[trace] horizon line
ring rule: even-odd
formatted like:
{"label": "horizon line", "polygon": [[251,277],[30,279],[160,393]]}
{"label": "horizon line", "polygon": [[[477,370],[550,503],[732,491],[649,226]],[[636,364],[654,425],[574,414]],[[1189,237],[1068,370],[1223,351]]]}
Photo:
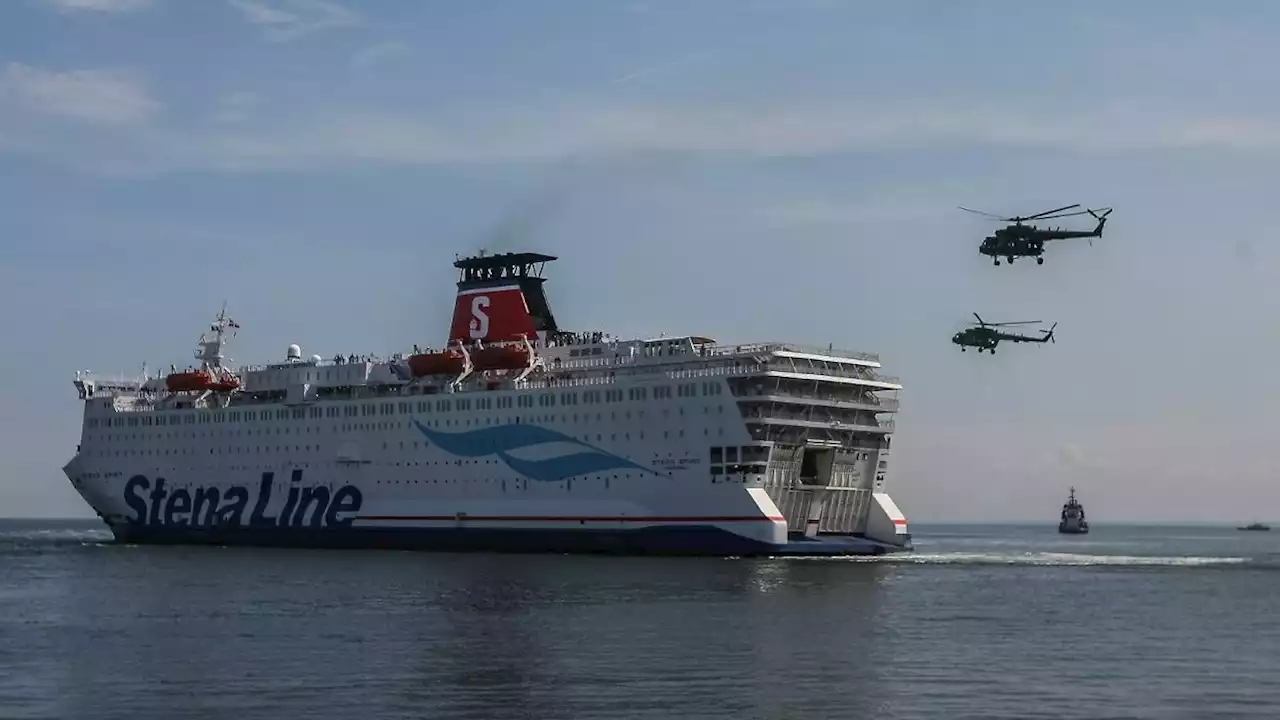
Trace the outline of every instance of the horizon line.
{"label": "horizon line", "polygon": [[[1116,519],[1102,520],[1090,519],[1090,527],[1122,526],[1155,527],[1237,527],[1236,522],[1268,522],[1264,520],[1251,519],[1246,521],[1236,520],[1193,520],[1179,519],[1157,520],[1134,520]],[[1002,519],[998,520],[908,520],[908,528],[913,525],[926,526],[1036,526],[1057,527],[1057,520],[1031,519]],[[0,522],[7,521],[80,522],[100,522],[106,527],[106,523],[94,517],[41,516],[0,516]]]}

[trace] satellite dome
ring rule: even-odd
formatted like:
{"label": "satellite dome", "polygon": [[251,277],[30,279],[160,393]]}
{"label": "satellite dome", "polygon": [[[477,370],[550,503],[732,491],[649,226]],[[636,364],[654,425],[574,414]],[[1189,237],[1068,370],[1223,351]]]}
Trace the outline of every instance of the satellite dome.
{"label": "satellite dome", "polygon": [[311,363],[319,365],[322,361],[322,357],[317,354],[312,356],[311,357]]}
{"label": "satellite dome", "polygon": [[301,350],[299,345],[295,344],[288,345],[287,354],[287,360],[299,360],[301,357]]}

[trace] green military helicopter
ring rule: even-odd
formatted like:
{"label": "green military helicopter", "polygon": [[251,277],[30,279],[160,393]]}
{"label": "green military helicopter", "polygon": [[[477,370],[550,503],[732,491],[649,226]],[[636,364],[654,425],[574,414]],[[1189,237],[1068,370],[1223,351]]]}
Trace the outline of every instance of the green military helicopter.
{"label": "green military helicopter", "polygon": [[[1019,257],[1035,257],[1037,264],[1043,265],[1044,243],[1051,240],[1087,238],[1092,246],[1092,238],[1101,237],[1107,218],[1113,208],[1088,209],[1066,212],[1080,207],[1079,203],[1027,216],[1002,217],[989,213],[960,206],[959,209],[978,214],[1003,222],[1014,223],[986,237],[980,245],[979,253],[993,258],[993,264],[999,267],[1002,256],[1011,264]],[[1055,219],[1089,214],[1099,222],[1093,231],[1076,231],[1057,229],[1043,229],[1030,225],[1023,225],[1024,221]]]}
{"label": "green military helicopter", "polygon": [[978,319],[977,327],[970,327],[955,334],[952,339],[953,343],[959,345],[963,353],[969,347],[975,347],[980,354],[985,349],[994,355],[996,347],[1000,341],[1041,343],[1053,341],[1056,345],[1053,332],[1056,327],[1056,322],[1047,330],[1041,330],[1042,336],[1038,338],[1021,334],[1005,332],[995,329],[1006,326],[1032,324],[1037,324],[1041,321],[1029,321],[998,323],[986,323],[975,311],[974,316]]}

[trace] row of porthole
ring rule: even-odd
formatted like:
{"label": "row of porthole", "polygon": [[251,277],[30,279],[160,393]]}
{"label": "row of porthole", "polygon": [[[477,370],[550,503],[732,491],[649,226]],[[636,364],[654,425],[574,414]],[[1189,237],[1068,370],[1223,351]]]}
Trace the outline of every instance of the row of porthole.
{"label": "row of porthole", "polygon": [[[549,423],[590,422],[589,415],[584,413],[581,422],[575,412],[572,422],[567,415],[559,415],[551,414],[532,418],[532,422],[540,422]],[[290,428],[283,428],[275,426],[275,433],[270,432],[271,428],[257,428],[258,434],[290,434]],[[464,426],[468,427],[481,425],[480,419],[468,419],[464,421],[456,421],[456,425],[460,427]],[[486,427],[502,423],[502,418],[484,418]],[[159,432],[172,435],[168,430],[159,430],[169,426],[151,426],[157,430],[143,430],[143,432]],[[428,420],[424,424],[433,427],[440,427],[441,420]],[[96,434],[98,425],[86,424],[87,431],[91,434]],[[454,427],[455,420],[447,419],[443,421],[445,427]],[[611,411],[611,421],[618,421],[617,411]],[[715,406],[719,415],[724,413],[724,405]],[[626,420],[631,420],[631,411],[624,411],[624,416]],[[678,416],[685,416],[684,407],[678,407]],[[519,421],[518,417],[508,415],[508,422]],[[644,411],[637,411],[637,419],[644,419]],[[704,414],[710,414],[711,406],[704,406]],[[596,422],[603,421],[602,413],[597,413]],[[669,409],[664,408],[663,417],[669,417]],[[301,420],[315,420],[324,418],[294,418]],[[391,423],[374,423],[375,426],[387,425]],[[102,426],[103,430],[110,431],[110,426]],[[394,426],[399,427],[401,423],[396,422]],[[343,427],[350,427],[352,423],[348,423]],[[306,432],[310,432],[310,428],[306,428]],[[356,425],[365,425],[358,422]],[[197,434],[191,433],[193,437]],[[338,418],[328,418],[332,420]]]}
{"label": "row of porthole", "polygon": [[[576,412],[571,419],[569,415],[547,415],[530,417],[527,421],[535,423],[569,423],[592,422],[589,413],[579,416]],[[375,423],[343,423],[340,428],[345,431],[358,430],[375,430],[407,427],[409,424],[398,422],[379,422]],[[200,437],[205,436],[221,436],[224,431],[216,430],[205,432],[174,432],[166,430],[150,430],[144,429],[139,432],[145,435]],[[292,428],[274,427],[275,433],[271,432],[272,428],[260,428],[245,430],[230,430],[227,434],[270,435],[292,434]],[[313,425],[301,427],[301,434],[320,433],[324,428]],[[630,411],[626,411],[623,418],[618,418],[615,410],[611,415],[610,421],[632,420]],[[457,426],[481,426],[481,421],[468,419],[464,422],[458,421]],[[484,425],[489,426],[504,424],[501,418],[487,418]],[[429,420],[421,423],[430,427],[441,427],[441,420]],[[506,424],[520,421],[520,416],[508,416]],[[454,420],[443,420],[443,427],[454,427]],[[597,413],[595,422],[604,422],[602,413]],[[643,411],[638,411],[636,420],[644,420]],[[336,432],[340,426],[334,425],[328,428]],[[710,407],[704,407],[704,414],[710,414]],[[717,412],[723,413],[723,406],[717,406]],[[113,433],[106,433],[106,437],[114,437]],[[91,430],[87,434],[94,435],[98,434]],[[682,407],[679,415],[684,416]],[[136,431],[131,436],[140,434]],[[668,416],[664,410],[664,418]]]}
{"label": "row of porthole", "polygon": [[[165,436],[161,436],[157,438],[131,436],[119,438],[105,438],[101,439],[104,444],[117,444],[127,442],[144,442],[167,439],[176,439]],[[93,440],[99,440],[94,438],[87,438],[85,441],[91,444],[98,444]],[[611,433],[611,440],[618,440],[617,433]],[[630,433],[623,433],[625,440],[631,440]],[[639,439],[645,439],[645,433],[639,432]],[[709,435],[710,428],[704,428],[704,435]],[[680,437],[683,437],[684,430],[682,429],[677,431]],[[669,430],[664,430],[664,438],[669,436]],[[602,440],[602,434],[597,434],[597,440]],[[723,434],[723,427],[718,428],[719,434]],[[589,439],[589,435],[583,435],[584,440]],[[214,437],[219,438],[224,437],[221,435],[215,435]],[[200,444],[202,449],[207,446]],[[238,437],[235,435],[229,435],[232,437]],[[250,434],[245,437],[252,437]]]}
{"label": "row of porthole", "polygon": [[[135,456],[139,454],[144,454],[148,456],[152,453],[165,452],[164,456],[175,455],[194,455],[197,449],[203,451],[204,447],[199,448],[178,448],[161,450],[103,450],[89,449],[85,451],[85,455],[112,456]],[[208,448],[210,454],[243,454],[232,450],[236,446],[224,447],[223,451],[212,447]],[[283,446],[283,451],[302,452],[312,452],[312,445],[292,446],[292,450],[287,446]],[[623,441],[628,443],[632,441],[629,433],[624,433]],[[663,430],[663,439],[670,439],[670,431]],[[585,435],[580,438],[585,442],[591,442],[591,435]],[[679,438],[685,437],[685,430],[680,430],[676,432]],[[618,438],[616,433],[611,433],[611,442],[617,442]],[[596,434],[596,442],[603,442],[603,434]],[[261,446],[248,446],[258,448],[249,452],[264,452]],[[725,428],[718,428],[717,436],[723,436]],[[704,428],[704,436],[710,437],[710,428]],[[389,441],[384,441],[382,450],[389,449]],[[646,439],[644,434],[640,433],[638,440],[642,441]],[[404,441],[398,441],[402,449],[408,449],[403,447]],[[276,452],[280,452],[282,446],[276,446]],[[314,451],[320,451],[320,446],[316,445]],[[265,452],[272,452],[269,445]],[[419,444],[415,441],[415,449]]]}

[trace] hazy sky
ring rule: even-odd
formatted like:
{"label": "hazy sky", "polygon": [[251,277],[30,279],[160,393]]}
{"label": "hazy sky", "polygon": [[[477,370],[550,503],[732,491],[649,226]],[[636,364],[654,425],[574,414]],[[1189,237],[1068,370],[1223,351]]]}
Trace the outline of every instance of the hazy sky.
{"label": "hazy sky", "polygon": [[[6,309],[0,367],[0,515],[89,516],[60,470],[77,444],[81,409],[71,383],[75,369],[131,372],[189,361],[196,338],[224,300],[243,327],[230,355],[246,363],[278,359],[294,341],[308,354],[383,353],[445,338],[458,252],[528,249],[558,254],[548,291],[562,326],[627,334],[702,333],[729,342],[778,339],[875,351],[904,385],[889,488],[911,520],[1055,519],[1068,485],[1076,484],[1093,520],[1242,520],[1280,516],[1276,461],[1280,287],[1276,192],[1280,185],[1279,4],[1272,2],[861,2],[833,0],[511,0],[504,2],[257,0],[5,0],[0,6],[0,307]],[[955,209],[960,204],[1013,215],[1075,203],[1115,207],[1103,241],[1051,243],[1045,265],[992,266],[975,248],[994,224]],[[1057,344],[1002,346],[996,355],[961,353],[948,340],[976,311],[989,321],[1057,320]]]}

